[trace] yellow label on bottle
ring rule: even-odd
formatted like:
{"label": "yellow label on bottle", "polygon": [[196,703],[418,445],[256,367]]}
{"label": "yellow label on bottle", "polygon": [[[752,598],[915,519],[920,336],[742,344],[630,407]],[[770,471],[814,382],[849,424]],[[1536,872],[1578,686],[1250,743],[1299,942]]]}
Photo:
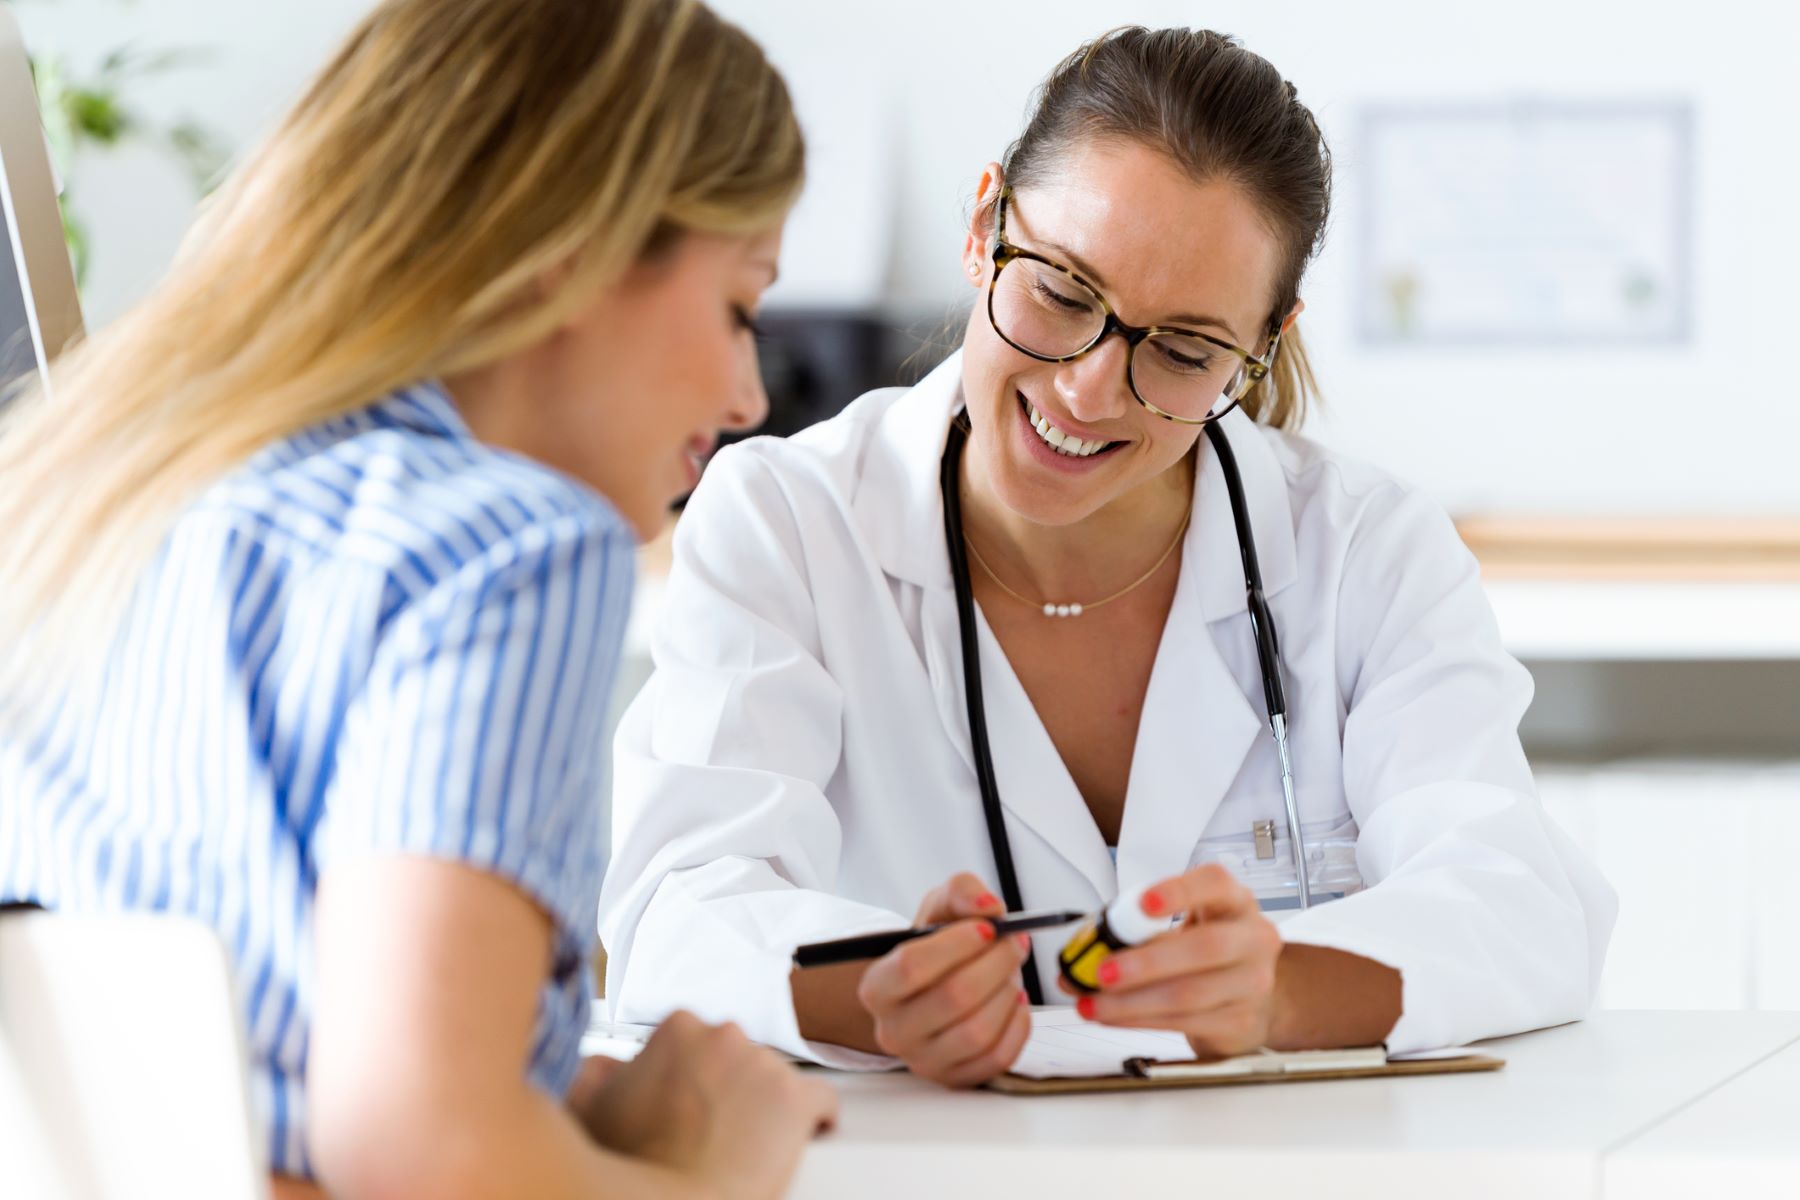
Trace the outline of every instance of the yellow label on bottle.
{"label": "yellow label on bottle", "polygon": [[1064,946],[1058,955],[1062,977],[1079,991],[1092,993],[1099,991],[1098,966],[1111,954],[1111,948],[1098,938],[1097,925],[1090,923],[1083,926]]}

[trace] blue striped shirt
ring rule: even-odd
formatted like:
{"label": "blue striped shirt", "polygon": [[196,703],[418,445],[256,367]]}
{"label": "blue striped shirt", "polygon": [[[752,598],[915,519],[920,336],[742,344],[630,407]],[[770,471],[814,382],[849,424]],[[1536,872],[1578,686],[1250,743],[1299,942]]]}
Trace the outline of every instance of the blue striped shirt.
{"label": "blue striped shirt", "polygon": [[97,687],[66,697],[29,737],[0,743],[0,897],[72,912],[147,910],[190,915],[213,925],[230,950],[250,1037],[254,1100],[266,1120],[272,1169],[310,1177],[302,1092],[314,982],[310,932],[316,882],[330,864],[369,854],[419,855],[462,862],[516,883],[555,923],[554,965],[542,991],[529,1078],[558,1097],[572,1082],[587,1014],[603,848],[604,720],[632,591],[633,534],[599,495],[545,467],[476,442],[443,390],[426,383],[271,446],[207,491],[179,520],[133,596]]}

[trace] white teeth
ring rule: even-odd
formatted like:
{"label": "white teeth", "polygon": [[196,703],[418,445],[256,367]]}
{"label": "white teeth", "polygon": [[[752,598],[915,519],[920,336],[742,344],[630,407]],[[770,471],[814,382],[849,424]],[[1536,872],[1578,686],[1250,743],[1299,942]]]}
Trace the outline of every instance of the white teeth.
{"label": "white teeth", "polygon": [[1035,407],[1028,405],[1029,418],[1034,428],[1045,442],[1059,453],[1071,457],[1087,457],[1104,448],[1108,443],[1104,441],[1087,441],[1069,435],[1049,422]]}

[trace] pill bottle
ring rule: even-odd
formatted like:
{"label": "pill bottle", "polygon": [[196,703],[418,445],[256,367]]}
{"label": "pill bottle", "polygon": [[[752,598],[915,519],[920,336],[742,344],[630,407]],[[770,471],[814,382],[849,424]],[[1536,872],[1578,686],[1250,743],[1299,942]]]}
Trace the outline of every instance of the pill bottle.
{"label": "pill bottle", "polygon": [[1091,993],[1099,991],[1098,971],[1101,963],[1116,951],[1139,944],[1171,927],[1169,916],[1150,916],[1143,911],[1142,898],[1149,889],[1144,888],[1119,896],[1099,914],[1082,925],[1059,952],[1059,964],[1062,977],[1080,993]]}

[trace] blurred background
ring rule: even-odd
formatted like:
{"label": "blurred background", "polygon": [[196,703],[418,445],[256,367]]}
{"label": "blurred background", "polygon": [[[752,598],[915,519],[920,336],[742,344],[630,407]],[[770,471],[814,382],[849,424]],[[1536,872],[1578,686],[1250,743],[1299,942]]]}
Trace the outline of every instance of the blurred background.
{"label": "blurred background", "polygon": [[[1550,810],[1600,861],[1625,900],[1602,1000],[1614,1007],[1800,1008],[1800,900],[1781,863],[1800,840],[1800,413],[1788,351],[1800,250],[1790,232],[1800,178],[1792,145],[1791,48],[1800,38],[1800,9],[1721,0],[1698,22],[1690,5],[1533,0],[1476,9],[1406,0],[1193,2],[716,0],[715,7],[757,36],[789,77],[811,142],[809,189],[788,230],[781,282],[769,298],[765,363],[780,433],[825,416],[866,388],[912,379],[944,353],[930,342],[969,301],[957,257],[978,174],[1018,133],[1033,87],[1062,55],[1114,23],[1201,24],[1235,34],[1279,67],[1318,116],[1335,153],[1338,186],[1329,243],[1304,284],[1306,337],[1327,398],[1307,434],[1423,485],[1450,510],[1482,561],[1505,638],[1539,681],[1524,733]],[[168,263],[207,180],[264,131],[367,5],[363,0],[12,0],[38,68],[92,329],[140,297]],[[641,683],[657,585],[651,549],[624,696]]]}

